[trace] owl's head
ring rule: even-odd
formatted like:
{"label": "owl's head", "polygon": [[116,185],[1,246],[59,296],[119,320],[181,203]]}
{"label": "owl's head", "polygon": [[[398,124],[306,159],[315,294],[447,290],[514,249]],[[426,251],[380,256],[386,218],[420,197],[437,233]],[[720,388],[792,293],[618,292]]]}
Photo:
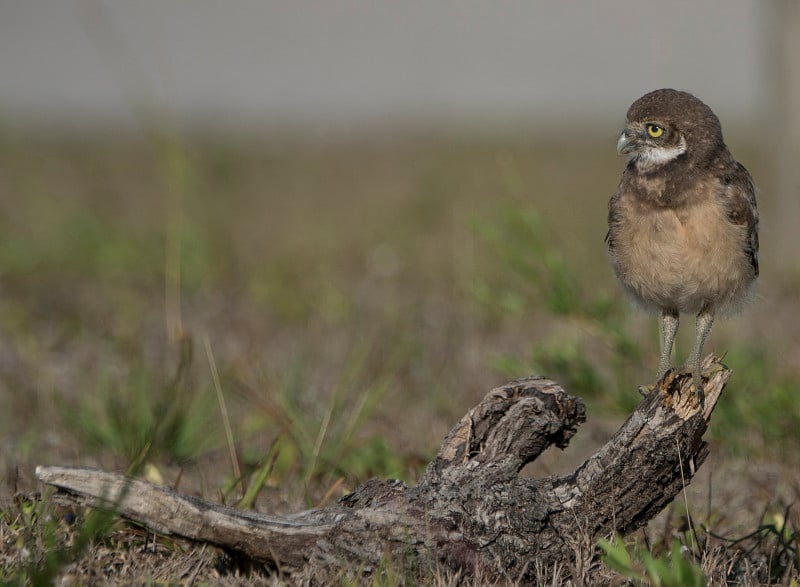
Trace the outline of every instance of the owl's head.
{"label": "owl's head", "polygon": [[673,89],[661,89],[646,94],[634,102],[628,110],[625,127],[617,142],[618,153],[628,156],[630,162],[634,163],[639,170],[645,172],[653,171],[680,158],[690,161],[700,161],[707,157],[717,148],[724,145],[720,123],[717,117],[707,105],[691,94]]}

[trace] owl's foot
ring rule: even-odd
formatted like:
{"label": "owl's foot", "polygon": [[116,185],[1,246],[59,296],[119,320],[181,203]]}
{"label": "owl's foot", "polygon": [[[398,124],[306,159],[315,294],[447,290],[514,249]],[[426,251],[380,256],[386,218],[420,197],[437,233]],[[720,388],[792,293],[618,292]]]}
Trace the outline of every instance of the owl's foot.
{"label": "owl's foot", "polygon": [[656,379],[656,383],[647,385],[640,385],[638,388],[639,393],[644,396],[648,395],[650,393],[657,388],[662,388],[665,380],[674,378],[675,370],[674,368],[669,367],[662,374],[657,374]]}
{"label": "owl's foot", "polygon": [[[703,378],[702,374],[704,370],[703,365],[690,359],[681,367],[679,371],[675,371],[675,374],[682,373],[691,374],[696,396],[697,402],[701,410],[704,408],[704,403],[705,399]],[[665,378],[674,371],[671,370],[663,377]]]}
{"label": "owl's foot", "polygon": [[693,384],[695,388],[696,397],[701,411],[704,407],[704,402],[705,398],[703,380],[699,366],[697,369],[692,371],[693,380]]}

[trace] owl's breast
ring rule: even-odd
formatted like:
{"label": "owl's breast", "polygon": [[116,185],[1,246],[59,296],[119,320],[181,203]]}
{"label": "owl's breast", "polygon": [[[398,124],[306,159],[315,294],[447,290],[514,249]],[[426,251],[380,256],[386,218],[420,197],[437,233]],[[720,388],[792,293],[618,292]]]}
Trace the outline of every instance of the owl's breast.
{"label": "owl's breast", "polygon": [[720,310],[732,306],[745,297],[749,286],[755,278],[750,261],[745,252],[747,235],[744,227],[730,223],[720,199],[708,198],[674,208],[659,206],[624,191],[615,202],[614,219],[609,228],[613,246],[609,251],[613,268],[625,290],[643,306],[654,309],[668,309],[695,313],[708,305]]}

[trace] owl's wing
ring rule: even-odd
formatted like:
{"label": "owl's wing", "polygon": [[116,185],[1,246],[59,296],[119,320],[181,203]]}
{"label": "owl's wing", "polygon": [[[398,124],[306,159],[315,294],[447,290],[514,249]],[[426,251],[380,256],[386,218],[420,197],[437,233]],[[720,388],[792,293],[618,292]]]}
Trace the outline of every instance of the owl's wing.
{"label": "owl's wing", "polygon": [[619,213],[618,209],[621,190],[621,184],[609,201],[608,206],[608,213],[607,217],[608,225],[608,232],[607,232],[604,240],[607,244],[608,250],[613,250],[614,244],[614,230],[618,223]]}
{"label": "owl's wing", "polygon": [[754,183],[749,173],[738,161],[729,172],[724,174],[722,179],[725,186],[724,193],[729,219],[735,224],[745,226],[747,233],[746,252],[750,259],[756,277],[759,273],[758,252],[759,248],[758,227],[759,222]]}

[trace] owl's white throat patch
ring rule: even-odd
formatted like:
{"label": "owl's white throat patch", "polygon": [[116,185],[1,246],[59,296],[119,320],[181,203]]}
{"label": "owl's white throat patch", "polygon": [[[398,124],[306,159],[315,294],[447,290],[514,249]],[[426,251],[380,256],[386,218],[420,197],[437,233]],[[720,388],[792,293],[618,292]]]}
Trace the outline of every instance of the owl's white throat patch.
{"label": "owl's white throat patch", "polygon": [[649,171],[659,167],[675,159],[686,152],[687,146],[685,138],[681,136],[680,141],[676,146],[667,148],[661,147],[649,146],[631,154],[630,160],[634,162],[637,168],[641,171]]}

